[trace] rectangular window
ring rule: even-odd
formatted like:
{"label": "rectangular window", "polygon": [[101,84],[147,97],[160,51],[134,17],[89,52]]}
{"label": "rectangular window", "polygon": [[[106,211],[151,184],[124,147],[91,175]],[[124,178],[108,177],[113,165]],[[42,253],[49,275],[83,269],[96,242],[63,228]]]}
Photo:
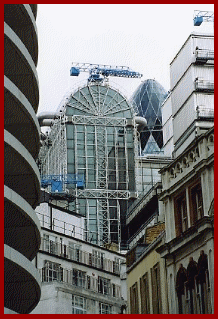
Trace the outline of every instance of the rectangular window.
{"label": "rectangular window", "polygon": [[140,285],[141,303],[141,314],[150,314],[150,310],[149,293],[149,286],[148,277],[148,273],[147,273],[141,278],[140,279]]}
{"label": "rectangular window", "polygon": [[175,200],[175,220],[176,236],[178,236],[182,233],[186,231],[188,228],[188,221],[187,212],[186,197],[186,193],[184,192],[178,196]]}
{"label": "rectangular window", "polygon": [[99,303],[99,314],[112,314],[112,306],[104,303]]}
{"label": "rectangular window", "polygon": [[121,273],[120,272],[120,259],[116,257],[115,256],[115,260],[113,262],[113,272],[117,274]]}
{"label": "rectangular window", "polygon": [[73,271],[72,284],[78,287],[85,288],[86,278],[85,272],[75,269],[73,269]]}
{"label": "rectangular window", "polygon": [[106,295],[110,295],[110,280],[106,278],[100,277],[99,275],[98,280],[98,292],[103,294]]}
{"label": "rectangular window", "polygon": [[152,300],[153,310],[153,314],[161,314],[162,312],[161,292],[160,273],[160,265],[158,262],[151,270],[152,288]]}
{"label": "rectangular window", "polygon": [[131,314],[139,314],[139,310],[138,295],[138,286],[137,282],[131,287],[130,288],[130,308]]}
{"label": "rectangular window", "polygon": [[59,281],[63,281],[63,269],[60,264],[48,261],[45,261],[45,265],[43,268],[43,272],[42,281],[44,282]]}
{"label": "rectangular window", "polygon": [[103,269],[104,265],[104,256],[105,254],[99,251],[95,250],[92,251],[93,266],[99,268]]}
{"label": "rectangular window", "polygon": [[197,183],[198,184],[191,187],[190,188],[189,195],[190,193],[190,215],[191,225],[193,225],[195,224],[197,220],[201,219],[204,215],[203,206],[203,201],[202,190],[200,181]]}
{"label": "rectangular window", "polygon": [[81,296],[72,295],[72,314],[86,314],[87,310],[86,312],[86,298],[80,297]]}
{"label": "rectangular window", "polygon": [[54,254],[58,254],[58,246],[57,241],[56,243],[57,238],[53,236],[45,234],[43,234],[43,242],[44,246],[43,249],[48,252]]}

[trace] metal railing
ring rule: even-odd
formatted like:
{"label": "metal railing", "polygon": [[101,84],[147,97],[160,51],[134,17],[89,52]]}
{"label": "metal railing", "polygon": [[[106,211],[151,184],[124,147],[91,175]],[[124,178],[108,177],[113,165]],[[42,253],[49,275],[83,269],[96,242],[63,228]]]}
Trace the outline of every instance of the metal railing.
{"label": "metal railing", "polygon": [[120,267],[119,262],[114,261],[103,257],[94,256],[92,253],[88,252],[78,249],[73,248],[67,245],[50,240],[43,238],[41,240],[41,245],[40,250],[51,253],[55,255],[63,257],[68,259],[74,261],[93,267],[115,274],[120,275]]}
{"label": "metal railing", "polygon": [[102,294],[107,296],[111,296],[117,298],[121,298],[121,286],[108,282],[107,287],[106,285],[103,289],[100,284],[99,279],[88,275],[84,275],[84,276],[79,278],[75,278],[73,271],[73,270],[60,267],[59,268],[59,269],[54,270],[50,269],[50,267],[46,265],[46,266],[38,270],[40,274],[43,283],[56,282],[66,283],[72,286]]}
{"label": "metal railing", "polygon": [[[157,215],[156,211],[145,223],[141,225],[139,229],[135,232],[135,234],[127,240],[127,244],[129,248],[130,250],[131,248],[131,244],[129,243],[133,242],[134,239],[137,238],[138,235],[143,231],[146,226],[148,226]],[[140,238],[144,235],[143,233],[142,236]]]}
{"label": "metal railing", "polygon": [[197,106],[196,110],[197,114],[197,118],[212,118],[213,120],[214,116],[214,109],[203,107],[205,106]]}
{"label": "metal railing", "polygon": [[126,215],[127,219],[133,212],[145,199],[156,187],[159,183],[161,186],[161,175],[160,177],[154,178],[151,182],[146,185],[144,190],[142,191],[138,197],[128,209],[127,212],[127,217]]}
{"label": "metal railing", "polygon": [[202,49],[197,49],[195,53],[196,57],[196,60],[199,61],[203,60],[204,61],[210,60],[214,60],[214,50]]}
{"label": "metal railing", "polygon": [[85,230],[85,228],[80,227],[76,225],[72,224],[56,218],[52,218],[52,226],[50,216],[40,213],[36,211],[38,217],[40,221],[41,227],[42,227],[55,231],[59,232],[65,235],[71,236],[71,237],[79,239],[84,240],[91,243],[91,242],[97,238],[97,232],[93,232]]}
{"label": "metal railing", "polygon": [[214,91],[214,82],[212,81],[205,80],[199,79],[195,79],[195,90],[200,91]]}

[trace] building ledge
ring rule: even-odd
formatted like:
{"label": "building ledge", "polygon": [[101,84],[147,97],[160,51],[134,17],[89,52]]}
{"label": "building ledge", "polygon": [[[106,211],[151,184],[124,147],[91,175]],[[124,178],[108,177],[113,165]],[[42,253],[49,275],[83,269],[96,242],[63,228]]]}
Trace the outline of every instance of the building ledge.
{"label": "building ledge", "polygon": [[167,242],[156,249],[156,251],[160,254],[162,258],[167,258],[169,255],[174,254],[180,250],[180,249],[185,247],[189,245],[193,242],[195,242],[200,238],[207,232],[212,232],[212,237],[213,235],[214,228],[213,223],[213,217],[205,216],[203,218],[198,221],[195,225],[191,227],[183,233],[178,237],[172,239],[171,241]]}

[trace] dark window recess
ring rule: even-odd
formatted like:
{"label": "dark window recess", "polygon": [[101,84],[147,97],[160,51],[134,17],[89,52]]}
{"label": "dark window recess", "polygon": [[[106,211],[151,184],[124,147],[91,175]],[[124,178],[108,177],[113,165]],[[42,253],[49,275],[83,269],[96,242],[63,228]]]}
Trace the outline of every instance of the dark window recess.
{"label": "dark window recess", "polygon": [[139,314],[139,310],[138,297],[138,286],[137,282],[131,287],[130,288],[130,300],[131,314]]}
{"label": "dark window recess", "polygon": [[186,195],[184,191],[182,194],[175,199],[175,220],[176,236],[178,236],[182,233],[186,231],[188,228],[188,223],[187,210],[186,199]]}
{"label": "dark window recess", "polygon": [[150,314],[150,310],[149,293],[149,286],[148,277],[148,273],[147,273],[141,278],[140,279],[140,285],[141,303],[141,314]]}
{"label": "dark window recess", "polygon": [[153,310],[153,314],[160,314],[162,313],[162,309],[161,292],[160,273],[160,267],[159,262],[158,264],[154,266],[151,270],[152,288],[152,300]]}
{"label": "dark window recess", "polygon": [[204,215],[203,206],[203,199],[202,192],[201,183],[198,183],[198,184],[191,188],[190,191],[190,199],[191,197],[190,204],[191,202],[190,213],[191,225],[193,225],[195,224],[197,220],[201,219]]}

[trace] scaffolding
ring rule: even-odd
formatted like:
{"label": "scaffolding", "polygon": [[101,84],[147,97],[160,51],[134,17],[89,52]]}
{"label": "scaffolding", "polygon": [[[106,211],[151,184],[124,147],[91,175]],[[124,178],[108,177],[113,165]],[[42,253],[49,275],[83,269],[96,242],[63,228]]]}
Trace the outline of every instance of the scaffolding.
{"label": "scaffolding", "polygon": [[113,242],[121,246],[122,230],[121,219],[126,213],[121,206],[127,209],[127,202],[136,191],[135,166],[135,158],[138,153],[139,143],[139,134],[137,130],[136,110],[118,90],[113,88],[107,84],[88,83],[88,84],[72,92],[60,108],[58,116],[51,123],[50,130],[42,143],[39,158],[40,170],[42,175],[62,175],[76,174],[84,177],[85,185],[83,189],[77,187],[77,183],[63,185],[63,191],[71,195],[74,200],[69,203],[69,210],[85,218],[85,228],[89,237],[89,232],[96,235],[92,242],[102,246]]}

